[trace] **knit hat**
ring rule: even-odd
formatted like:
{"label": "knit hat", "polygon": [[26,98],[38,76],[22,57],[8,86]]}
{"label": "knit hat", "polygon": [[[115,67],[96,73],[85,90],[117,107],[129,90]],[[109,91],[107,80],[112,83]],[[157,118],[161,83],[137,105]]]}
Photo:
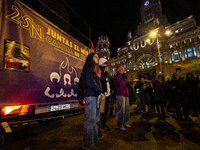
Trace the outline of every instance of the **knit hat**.
{"label": "knit hat", "polygon": [[100,58],[99,61],[99,66],[108,61],[106,60],[108,59],[103,58]]}
{"label": "knit hat", "polygon": [[119,72],[123,69],[124,69],[121,65],[117,70],[117,72]]}

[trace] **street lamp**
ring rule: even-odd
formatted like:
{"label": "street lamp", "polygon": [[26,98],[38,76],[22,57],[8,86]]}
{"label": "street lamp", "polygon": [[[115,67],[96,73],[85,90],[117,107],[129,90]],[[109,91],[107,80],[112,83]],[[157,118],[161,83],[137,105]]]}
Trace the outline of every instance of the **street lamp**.
{"label": "street lamp", "polygon": [[[159,74],[160,73],[161,75],[162,71],[162,66],[160,56],[160,50],[159,46],[158,33],[154,31],[152,33],[151,31],[151,35],[150,33],[151,37],[156,37],[157,39],[157,45],[159,58],[160,70]],[[166,35],[170,35],[171,33],[170,29],[169,31],[168,29],[165,33]],[[148,42],[150,42],[149,38],[147,41]]]}

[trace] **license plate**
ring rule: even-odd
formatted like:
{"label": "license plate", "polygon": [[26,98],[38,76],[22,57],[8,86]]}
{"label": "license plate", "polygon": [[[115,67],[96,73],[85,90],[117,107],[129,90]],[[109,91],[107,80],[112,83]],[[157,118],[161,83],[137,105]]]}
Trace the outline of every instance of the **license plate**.
{"label": "license plate", "polygon": [[57,111],[61,110],[70,109],[70,104],[61,104],[57,105],[53,105],[49,107],[49,111],[52,112],[53,111]]}

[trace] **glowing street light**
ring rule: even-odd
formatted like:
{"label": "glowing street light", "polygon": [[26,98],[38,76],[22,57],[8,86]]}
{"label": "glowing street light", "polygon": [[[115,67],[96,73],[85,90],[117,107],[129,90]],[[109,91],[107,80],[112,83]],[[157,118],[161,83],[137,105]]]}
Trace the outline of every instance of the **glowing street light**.
{"label": "glowing street light", "polygon": [[150,39],[147,39],[146,42],[149,43],[150,43]]}
{"label": "glowing street light", "polygon": [[152,32],[151,35],[153,37],[157,35],[157,33],[156,32]]}
{"label": "glowing street light", "polygon": [[[157,39],[157,44],[159,59],[160,69],[159,73],[162,73],[162,66],[160,56],[159,42],[158,39],[158,33],[154,31],[150,33],[151,37],[156,37]],[[165,33],[166,35],[170,35],[171,33],[170,29],[169,31],[168,29]],[[149,39],[145,41],[149,43],[151,41]]]}
{"label": "glowing street light", "polygon": [[165,33],[166,35],[170,35],[171,33],[170,29],[169,31],[168,29]]}

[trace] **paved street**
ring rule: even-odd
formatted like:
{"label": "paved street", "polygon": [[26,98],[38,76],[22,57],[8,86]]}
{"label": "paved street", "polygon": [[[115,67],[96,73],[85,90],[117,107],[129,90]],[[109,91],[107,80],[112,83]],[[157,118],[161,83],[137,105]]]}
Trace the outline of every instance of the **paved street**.
{"label": "paved street", "polygon": [[[108,126],[112,128],[112,132],[108,133],[103,133],[104,137],[104,141],[95,145],[101,150],[170,150],[168,149],[177,150],[200,150],[200,120],[196,117],[191,117],[194,122],[180,121],[175,121],[173,112],[167,115],[171,116],[165,120],[157,120],[157,114],[153,114],[152,118],[144,117],[143,119],[140,112],[135,111],[136,107],[135,104],[130,107],[131,114],[129,123],[132,127],[127,129],[126,131],[123,131],[115,129],[116,124],[116,120],[115,116],[108,116]],[[1,147],[2,150],[69,150],[82,150],[82,138],[83,124],[84,114],[71,117],[66,117],[35,122],[30,122],[26,124],[19,124],[11,127],[13,132],[5,135],[4,139],[4,143]]]}

